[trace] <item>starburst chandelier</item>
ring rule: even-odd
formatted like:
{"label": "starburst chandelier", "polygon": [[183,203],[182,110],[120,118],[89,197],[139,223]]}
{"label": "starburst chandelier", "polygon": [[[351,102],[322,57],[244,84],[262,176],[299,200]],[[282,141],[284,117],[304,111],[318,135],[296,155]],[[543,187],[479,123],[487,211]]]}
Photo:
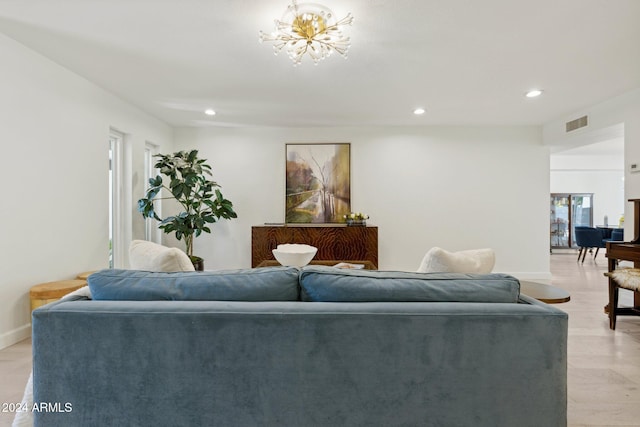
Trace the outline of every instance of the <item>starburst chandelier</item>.
{"label": "starburst chandelier", "polygon": [[350,43],[350,38],[342,34],[342,28],[347,25],[352,25],[353,17],[350,13],[344,18],[338,21],[331,10],[323,5],[312,3],[303,3],[299,4],[293,0],[280,20],[275,20],[275,31],[269,34],[260,31],[259,40],[264,41],[274,42],[273,48],[276,55],[285,48],[294,65],[299,65],[304,55],[308,54],[315,64],[331,55],[334,51],[346,58]]}

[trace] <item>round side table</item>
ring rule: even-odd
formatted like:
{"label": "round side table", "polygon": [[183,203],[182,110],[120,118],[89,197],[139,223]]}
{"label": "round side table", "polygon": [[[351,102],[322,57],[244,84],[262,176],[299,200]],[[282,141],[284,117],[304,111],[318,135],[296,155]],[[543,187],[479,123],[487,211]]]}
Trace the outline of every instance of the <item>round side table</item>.
{"label": "round side table", "polygon": [[78,279],[74,279],[72,280],[66,280],[44,283],[36,285],[30,288],[30,295],[31,311],[41,306],[58,300],[67,294],[87,285],[86,280]]}
{"label": "round side table", "polygon": [[562,303],[570,301],[570,294],[566,291],[560,288],[549,285],[534,282],[524,281],[520,281],[521,287],[521,293],[548,304],[553,304]]}
{"label": "round side table", "polygon": [[90,271],[79,273],[76,278],[76,279],[87,280],[88,276],[96,272],[97,270],[93,271]]}

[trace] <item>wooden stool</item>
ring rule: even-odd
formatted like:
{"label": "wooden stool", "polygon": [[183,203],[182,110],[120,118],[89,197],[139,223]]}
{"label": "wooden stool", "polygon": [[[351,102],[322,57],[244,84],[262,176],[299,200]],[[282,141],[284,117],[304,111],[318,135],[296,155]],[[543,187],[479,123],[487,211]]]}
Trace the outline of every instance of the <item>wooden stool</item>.
{"label": "wooden stool", "polygon": [[67,294],[87,285],[86,280],[78,279],[67,280],[44,283],[31,287],[30,292],[31,311],[41,306],[58,300]]}
{"label": "wooden stool", "polygon": [[625,268],[621,269],[615,270],[603,274],[609,278],[609,317],[610,329],[615,330],[617,315],[631,315],[640,316],[640,309],[633,307],[618,308],[618,296],[620,288],[636,291],[640,291],[640,269]]}

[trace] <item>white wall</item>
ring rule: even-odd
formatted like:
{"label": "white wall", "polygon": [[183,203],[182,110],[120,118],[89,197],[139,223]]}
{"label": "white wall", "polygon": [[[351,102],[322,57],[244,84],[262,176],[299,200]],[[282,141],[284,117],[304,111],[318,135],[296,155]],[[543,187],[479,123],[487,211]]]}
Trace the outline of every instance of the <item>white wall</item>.
{"label": "white wall", "polygon": [[[91,83],[4,36],[0,35],[2,62],[0,69],[0,136],[3,140],[0,173],[2,185],[2,206],[0,220],[3,229],[0,253],[0,349],[30,335],[29,288],[37,283],[74,278],[77,273],[106,267],[108,262],[108,138],[110,126],[126,133],[131,155],[130,177],[135,200],[143,193],[142,179],[144,141],[149,140],[166,148],[170,146],[172,137],[171,128],[134,108]],[[143,224],[139,214],[132,214],[134,223],[126,233],[133,237],[143,237]]]}
{"label": "white wall", "polygon": [[492,247],[497,253],[496,271],[510,272],[524,278],[549,278],[548,204],[549,190],[549,150],[542,145],[540,129],[533,127],[477,127],[469,128],[428,127],[424,128],[340,128],[294,129],[182,128],[175,131],[176,149],[198,149],[213,167],[214,179],[222,185],[223,194],[233,202],[240,218],[215,224],[212,235],[204,235],[195,240],[195,253],[205,258],[205,269],[249,267],[251,249],[250,232],[253,225],[284,221],[284,188],[285,142],[350,142],[351,146],[352,209],[368,213],[371,224],[379,227],[379,267],[383,269],[416,270],[425,252],[434,245],[451,250]]}
{"label": "white wall", "polygon": [[[591,136],[601,134],[606,136],[602,138],[610,137],[611,130],[623,129],[625,145],[625,163],[624,167],[625,181],[625,240],[631,240],[634,236],[633,205],[626,200],[640,198],[640,173],[630,173],[629,165],[633,163],[640,164],[640,88],[589,108],[574,113],[544,125],[543,132],[545,145],[552,146],[578,146],[584,141],[594,142]],[[589,127],[566,134],[565,129],[565,123],[586,114],[589,116]]]}
{"label": "white wall", "polygon": [[606,214],[610,225],[618,224],[620,217],[624,212],[625,205],[624,192],[624,167],[623,160],[615,156],[556,155],[551,155],[550,193],[593,193],[593,225],[604,225],[604,218]]}

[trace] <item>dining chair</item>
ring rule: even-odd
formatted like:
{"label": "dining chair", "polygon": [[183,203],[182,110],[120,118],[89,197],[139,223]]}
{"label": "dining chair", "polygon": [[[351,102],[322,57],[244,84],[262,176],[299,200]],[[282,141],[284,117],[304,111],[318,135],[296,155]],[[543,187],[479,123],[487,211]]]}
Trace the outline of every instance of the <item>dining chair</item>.
{"label": "dining chair", "polygon": [[624,239],[624,229],[620,228],[616,228],[618,229],[613,229],[611,235],[611,241],[623,241]]}
{"label": "dining chair", "polygon": [[575,226],[575,237],[576,243],[579,247],[578,261],[582,258],[582,263],[584,263],[587,251],[596,248],[596,251],[594,255],[594,259],[596,258],[599,250],[599,248],[605,248],[606,246],[601,229],[593,227],[581,226]]}

